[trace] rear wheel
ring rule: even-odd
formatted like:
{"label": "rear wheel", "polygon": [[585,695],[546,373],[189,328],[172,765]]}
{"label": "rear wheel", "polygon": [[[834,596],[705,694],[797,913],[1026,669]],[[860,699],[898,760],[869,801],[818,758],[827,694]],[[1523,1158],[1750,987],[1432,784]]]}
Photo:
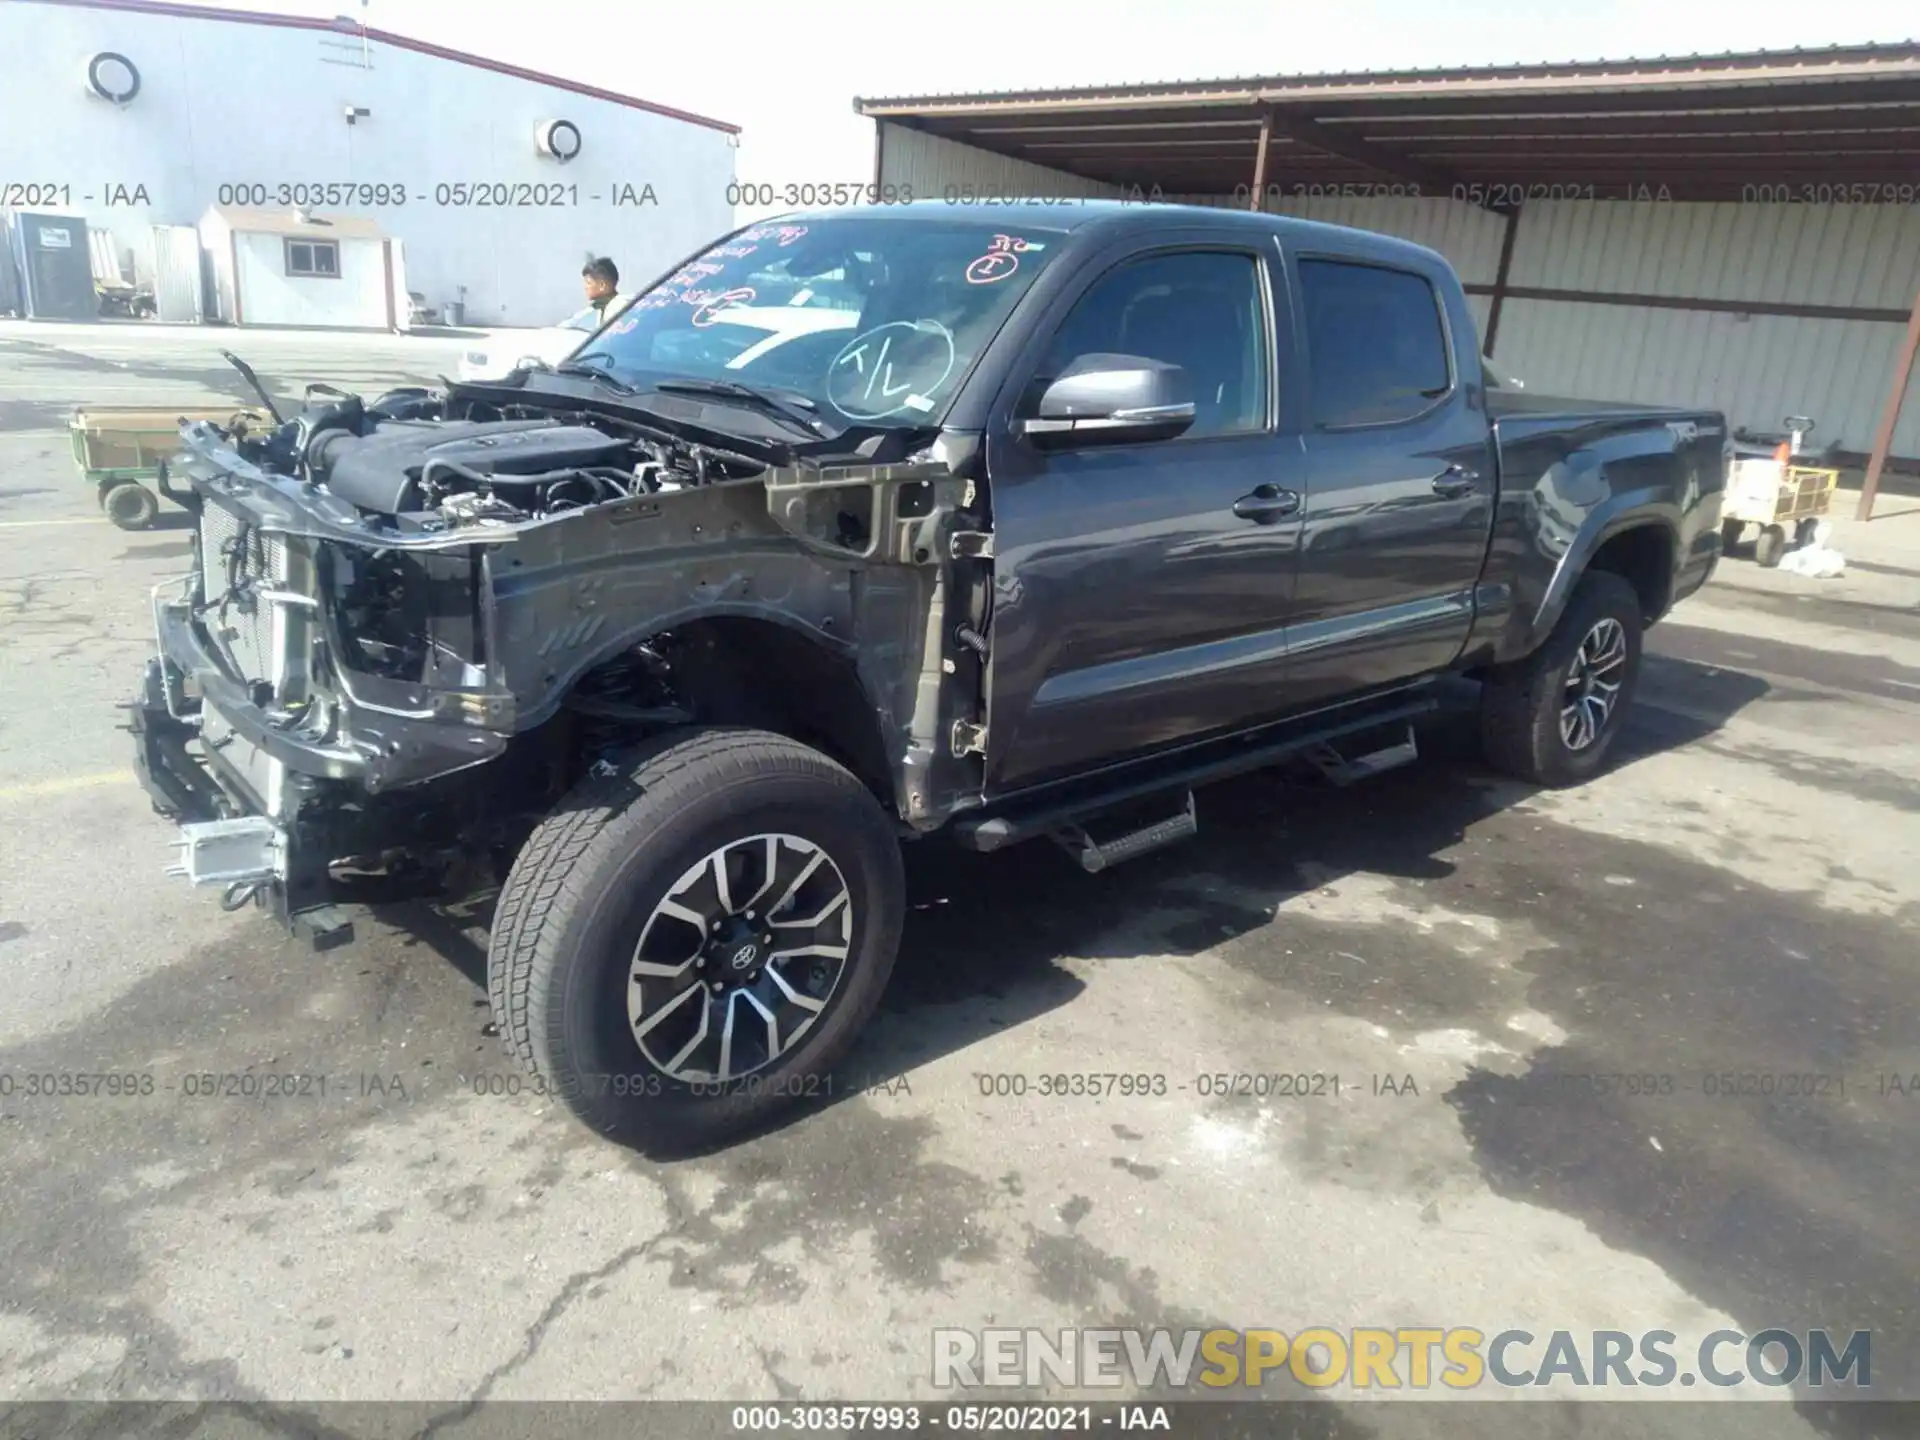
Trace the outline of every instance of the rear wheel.
{"label": "rear wheel", "polygon": [[489,992],[500,1031],[549,1092],[596,1130],[655,1149],[683,1150],[717,1143],[802,1100],[834,1093],[833,1068],[876,1005],[894,962],[904,907],[901,859],[891,820],[859,780],[821,753],[770,732],[716,729],[665,741],[618,773],[589,781],[536,830],[516,862],[501,895],[489,955]]}
{"label": "rear wheel", "polygon": [[1606,572],[1593,572],[1581,580],[1551,636],[1531,656],[1490,673],[1482,690],[1482,734],[1488,760],[1496,769],[1538,785],[1559,786],[1581,782],[1598,771],[1618,731],[1636,685],[1641,657],[1642,619],[1637,593],[1622,577]]}
{"label": "rear wheel", "polygon": [[142,484],[132,481],[123,481],[106,487],[100,494],[100,503],[103,511],[112,524],[124,530],[137,531],[149,528],[158,513],[158,498]]}
{"label": "rear wheel", "polygon": [[1724,554],[1730,555],[1740,541],[1746,525],[1741,520],[1728,519],[1722,521],[1721,530],[1722,550]]}

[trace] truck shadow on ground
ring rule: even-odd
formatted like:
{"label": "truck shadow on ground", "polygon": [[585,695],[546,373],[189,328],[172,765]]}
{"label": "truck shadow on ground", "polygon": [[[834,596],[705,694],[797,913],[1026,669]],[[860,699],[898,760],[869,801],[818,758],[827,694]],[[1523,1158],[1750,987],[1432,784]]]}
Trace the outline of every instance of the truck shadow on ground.
{"label": "truck shadow on ground", "polygon": [[[832,1093],[785,1111],[765,1134],[789,1128],[876,1087],[893,1085],[916,1068],[1069,1005],[1087,988],[1062,958],[1120,959],[1143,953],[1191,955],[1218,948],[1273,922],[1273,904],[1346,874],[1362,872],[1418,883],[1450,878],[1458,866],[1443,856],[1475,825],[1528,796],[1525,785],[1468,782],[1479,751],[1470,705],[1478,688],[1464,682],[1446,691],[1441,715],[1421,733],[1422,759],[1407,770],[1346,790],[1303,773],[1271,771],[1201,792],[1202,835],[1175,850],[1098,875],[1087,875],[1062,850],[1040,841],[1003,855],[971,855],[938,838],[908,847],[908,907],[898,959],[877,1017],[833,1078]],[[1733,670],[1659,661],[1664,683],[1687,697],[1684,712],[1641,707],[1616,746],[1615,767],[1700,740],[1769,689],[1766,682]],[[487,957],[480,931],[494,897],[484,896],[455,909],[419,904],[382,908],[380,916],[445,958],[484,994]],[[1257,907],[1203,902],[1197,924],[1135,924],[1157,913],[1193,914],[1192,881],[1220,876],[1273,897]],[[710,1152],[695,1150],[652,1158],[697,1159]]]}
{"label": "truck shadow on ground", "polygon": [[[1920,1158],[1908,1142],[1920,1101],[1920,1079],[1887,1079],[1920,1068],[1920,983],[1912,969],[1915,907],[1888,916],[1836,913],[1818,903],[1818,875],[1793,875],[1779,889],[1743,880],[1738,836],[1709,837],[1714,821],[1689,795],[1673,796],[1674,826],[1698,830],[1708,860],[1517,811],[1532,791],[1476,773],[1471,719],[1452,712],[1425,729],[1420,765],[1341,792],[1268,774],[1201,793],[1202,839],[1111,875],[1080,876],[1063,857],[925,857],[915,878],[946,901],[917,907],[874,1046],[909,1028],[921,1053],[944,1051],[967,1037],[942,1033],[950,1010],[971,984],[1012,996],[1058,986],[1053,965],[1030,975],[996,937],[1047,934],[1069,955],[1109,959],[1130,915],[1222,888],[1192,922],[1155,931],[1158,949],[1173,956],[1220,950],[1286,997],[1391,1027],[1488,1031],[1519,1001],[1565,1038],[1530,1053],[1520,1074],[1475,1067],[1445,1094],[1485,1186],[1501,1197],[1574,1215],[1606,1245],[1650,1259],[1700,1302],[1726,1312],[1746,1331],[1832,1329],[1838,1354],[1856,1329],[1871,1330],[1880,1394],[1920,1388],[1911,1360],[1920,1337],[1910,1300],[1920,1285],[1910,1206],[1892,1199],[1920,1191]],[[1343,933],[1371,938],[1368,973],[1311,957],[1343,934],[1340,925],[1280,909],[1296,896],[1355,875],[1388,878],[1415,904],[1518,921],[1536,940],[1508,958],[1511,979],[1494,988],[1442,945],[1394,942],[1358,925]],[[1659,658],[1650,697],[1620,736],[1615,771],[1711,737],[1728,716],[1771,693],[1767,681],[1724,668]],[[1884,1409],[1831,1403],[1803,1407],[1802,1418],[1834,1436],[1883,1434]],[[1355,1184],[1351,1146],[1327,1176]],[[1302,959],[1256,934],[1280,926]],[[1638,1094],[1603,1079],[1639,1076]]]}

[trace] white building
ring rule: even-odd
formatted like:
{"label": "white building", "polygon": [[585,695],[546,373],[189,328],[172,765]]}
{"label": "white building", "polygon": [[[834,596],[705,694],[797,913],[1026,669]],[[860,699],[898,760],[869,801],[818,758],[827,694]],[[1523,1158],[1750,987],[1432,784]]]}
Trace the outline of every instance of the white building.
{"label": "white building", "polygon": [[[198,226],[212,208],[291,215],[297,210],[371,230],[404,255],[405,286],[442,314],[461,306],[468,324],[547,325],[579,307],[581,266],[591,253],[612,256],[627,288],[649,281],[734,224],[727,191],[735,175],[737,126],[340,20],[221,11],[151,0],[13,0],[0,6],[0,182],[22,193],[0,195],[0,205],[78,215],[109,231],[142,280],[152,281],[154,225]],[[336,311],[340,300],[293,302],[323,281],[283,274],[277,300],[262,289],[260,312],[242,300],[243,323],[336,323],[264,317]]]}

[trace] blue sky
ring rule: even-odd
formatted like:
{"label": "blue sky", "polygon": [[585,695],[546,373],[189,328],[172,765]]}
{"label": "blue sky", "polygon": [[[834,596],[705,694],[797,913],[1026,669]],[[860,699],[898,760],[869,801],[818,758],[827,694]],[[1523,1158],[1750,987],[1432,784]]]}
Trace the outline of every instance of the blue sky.
{"label": "blue sky", "polygon": [[243,0],[231,8],[326,16],[348,14],[387,29],[741,124],[739,179],[776,182],[867,180],[872,169],[871,125],[851,112],[854,97],[1265,74],[1651,56],[1905,39],[1920,31],[1914,0],[1745,0],[1739,4],[1676,0],[1603,0],[1578,6],[1489,0],[1339,0],[1312,6],[1218,0],[793,0],[671,7],[652,0],[369,0]]}

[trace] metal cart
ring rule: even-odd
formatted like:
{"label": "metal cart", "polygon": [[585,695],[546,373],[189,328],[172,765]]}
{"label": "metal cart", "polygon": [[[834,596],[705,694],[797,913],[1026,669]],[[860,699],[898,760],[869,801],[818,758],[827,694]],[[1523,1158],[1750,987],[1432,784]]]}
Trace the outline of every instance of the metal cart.
{"label": "metal cart", "polygon": [[226,407],[215,409],[141,408],[75,410],[68,426],[73,457],[85,480],[96,488],[101,509],[115,526],[135,532],[151,526],[159,511],[158,476],[166,460],[179,448],[179,425],[183,419],[208,420],[225,427],[267,428],[271,422],[264,411]]}
{"label": "metal cart", "polygon": [[1793,526],[1793,546],[1810,544],[1819,519],[1830,512],[1839,470],[1795,464],[1803,438],[1814,429],[1814,422],[1804,417],[1787,417],[1788,438],[1775,445],[1737,444],[1722,507],[1723,553],[1732,551],[1749,523],[1761,527],[1755,545],[1755,560],[1764,567],[1776,567],[1788,548],[1788,525]]}

